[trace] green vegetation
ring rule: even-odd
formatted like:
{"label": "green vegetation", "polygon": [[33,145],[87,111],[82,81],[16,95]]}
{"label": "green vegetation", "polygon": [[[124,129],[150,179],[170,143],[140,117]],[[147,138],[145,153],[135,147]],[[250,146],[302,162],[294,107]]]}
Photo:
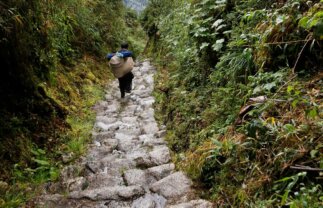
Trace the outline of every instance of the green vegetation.
{"label": "green vegetation", "polygon": [[167,126],[168,133],[167,138],[178,166],[189,174],[203,190],[203,195],[212,200],[220,207],[323,207],[322,170],[323,166],[322,85],[322,67],[323,60],[322,45],[323,1],[289,0],[282,1],[274,0],[263,1],[259,0],[213,0],[151,0],[142,17],[142,24],[150,39],[145,51],[155,59],[160,69],[156,81],[155,95],[158,120]]}
{"label": "green vegetation", "polygon": [[124,7],[121,0],[101,0],[31,1],[15,0],[0,4],[0,54],[1,60],[0,85],[0,157],[1,161],[0,180],[0,207],[19,207],[39,192],[37,187],[44,182],[55,181],[59,176],[59,170],[66,163],[71,162],[86,152],[94,117],[91,107],[104,95],[103,87],[111,77],[104,60],[106,52],[116,50],[122,41],[128,41],[137,56],[145,47],[146,33],[149,39],[144,52],[154,58],[160,69],[156,79],[156,109],[158,120],[167,126],[168,132],[167,139],[178,167],[186,171],[195,181],[204,197],[214,201],[218,207],[323,207],[322,171],[323,167],[322,74],[323,52],[323,0],[150,0],[148,7],[140,16],[145,35],[137,18],[137,13]]}
{"label": "green vegetation", "polygon": [[87,146],[94,120],[94,114],[90,108],[104,95],[104,86],[112,76],[108,71],[105,57],[106,53],[118,49],[121,42],[128,41],[136,55],[144,48],[146,37],[137,18],[136,12],[125,8],[121,0],[107,1],[103,0],[31,1],[16,0],[0,3],[0,53],[1,60],[0,85],[0,158],[1,162],[0,179],[0,207],[19,207],[37,192],[37,185],[49,181],[55,181],[59,176],[59,171],[63,164],[71,162],[86,151]]}

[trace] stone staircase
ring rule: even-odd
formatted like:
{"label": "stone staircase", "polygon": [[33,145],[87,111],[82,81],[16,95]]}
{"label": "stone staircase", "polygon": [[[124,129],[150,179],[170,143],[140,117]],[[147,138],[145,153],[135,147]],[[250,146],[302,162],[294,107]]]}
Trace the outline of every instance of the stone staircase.
{"label": "stone staircase", "polygon": [[154,99],[151,94],[153,90],[155,68],[150,65],[149,61],[145,61],[134,68],[133,72],[135,76],[133,83],[134,88],[131,94],[127,94],[125,99],[121,99],[117,80],[108,87],[105,101],[101,101],[94,107],[97,113],[96,123],[93,132],[93,142],[89,148],[88,154],[77,162],[64,168],[61,174],[60,182],[47,185],[42,195],[34,201],[34,207],[95,208],[208,208],[213,207],[212,203],[198,198],[191,187],[192,182],[184,173],[175,170],[175,166],[171,161],[170,152],[163,138],[167,131],[159,128],[154,118],[154,111],[153,107]]}

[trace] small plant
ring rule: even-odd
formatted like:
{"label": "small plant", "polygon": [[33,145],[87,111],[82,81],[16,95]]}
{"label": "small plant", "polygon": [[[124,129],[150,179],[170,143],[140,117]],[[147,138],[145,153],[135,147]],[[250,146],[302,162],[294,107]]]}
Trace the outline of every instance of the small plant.
{"label": "small plant", "polygon": [[312,185],[306,187],[304,183],[300,183],[298,182],[304,180],[307,175],[307,172],[301,172],[292,176],[286,177],[275,182],[274,190],[276,190],[276,196],[279,201],[281,206],[287,206],[295,208],[298,207],[319,207],[323,200],[322,195],[320,198],[321,203],[314,199],[322,194],[322,186],[318,185],[310,184]]}
{"label": "small plant", "polygon": [[27,181],[31,180],[37,183],[41,183],[49,180],[54,181],[58,178],[59,174],[59,170],[57,166],[52,162],[49,161],[46,153],[44,150],[37,148],[39,149],[31,149],[31,151],[33,155],[32,160],[34,163],[34,167],[29,167],[25,168],[18,164],[14,164],[14,177],[15,181]]}

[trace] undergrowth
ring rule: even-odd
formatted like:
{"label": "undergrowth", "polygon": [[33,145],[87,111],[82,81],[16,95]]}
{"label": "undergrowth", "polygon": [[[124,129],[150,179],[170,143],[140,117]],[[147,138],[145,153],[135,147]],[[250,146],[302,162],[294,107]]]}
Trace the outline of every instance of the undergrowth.
{"label": "undergrowth", "polygon": [[[31,142],[21,149],[27,152],[32,162],[27,164],[22,161],[14,165],[9,183],[2,182],[0,207],[18,207],[38,194],[42,188],[41,184],[51,181],[56,181],[60,175],[60,170],[63,166],[72,162],[86,152],[91,136],[91,132],[95,119],[95,115],[91,108],[98,100],[103,99],[105,82],[111,78],[111,74],[107,73],[105,63],[100,63],[92,59],[88,58],[74,68],[73,72],[67,75],[58,75],[55,86],[46,87],[47,94],[51,95],[53,99],[60,99],[61,105],[66,107],[69,114],[66,119],[66,124],[68,128],[63,129],[55,135],[58,139],[52,147],[41,148]],[[61,96],[61,89],[64,85],[64,89],[69,89],[71,94],[75,93],[75,96],[70,95],[63,98],[54,96]],[[88,76],[79,78],[79,73]],[[79,79],[79,83],[74,86],[76,79]]]}
{"label": "undergrowth", "polygon": [[86,152],[94,119],[94,114],[91,109],[95,102],[103,98],[105,84],[112,78],[105,59],[106,53],[118,50],[121,42],[128,41],[132,51],[138,55],[143,48],[146,37],[140,25],[135,12],[129,9],[125,8],[122,1],[89,0],[45,1],[38,0],[32,1],[17,1],[0,2],[0,53],[2,69],[0,73],[0,158],[1,162],[0,177],[0,207],[21,207],[27,201],[39,192],[39,185],[45,182],[54,181],[59,177],[59,172],[62,166],[73,161]]}
{"label": "undergrowth", "polygon": [[322,1],[289,0],[285,1],[261,1],[257,0],[237,1],[218,1],[204,0],[180,1],[164,0],[162,1],[151,1],[142,18],[144,27],[150,39],[145,51],[154,59],[160,70],[156,78],[155,90],[157,119],[168,128],[167,140],[173,152],[177,166],[186,171],[202,189],[203,196],[214,201],[220,207],[323,207],[322,172],[323,165],[322,156],[322,63],[322,24]]}

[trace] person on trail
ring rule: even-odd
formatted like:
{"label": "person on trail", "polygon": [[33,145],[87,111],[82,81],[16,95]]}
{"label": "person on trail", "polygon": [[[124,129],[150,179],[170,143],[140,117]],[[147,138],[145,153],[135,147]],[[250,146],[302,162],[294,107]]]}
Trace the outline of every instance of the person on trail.
{"label": "person on trail", "polygon": [[[126,67],[131,67],[130,71],[124,74],[120,77],[117,75],[116,76],[117,72],[114,73],[117,78],[118,78],[119,82],[119,86],[121,94],[121,98],[123,98],[125,97],[125,93],[131,93],[132,85],[132,80],[134,77],[133,73],[131,72],[133,65],[126,63],[129,61],[129,62],[133,62],[132,57],[133,59],[133,53],[127,49],[129,47],[128,43],[122,43],[121,46],[121,50],[115,53],[112,53],[108,54],[106,58],[111,62],[111,60],[114,58],[119,59],[117,58],[125,60],[124,61],[123,65],[127,64],[130,65]],[[131,57],[131,60],[129,60],[127,59]],[[119,70],[123,70],[121,69],[116,69]],[[110,67],[111,65],[111,63],[110,62]],[[117,67],[121,68],[120,66]]]}

